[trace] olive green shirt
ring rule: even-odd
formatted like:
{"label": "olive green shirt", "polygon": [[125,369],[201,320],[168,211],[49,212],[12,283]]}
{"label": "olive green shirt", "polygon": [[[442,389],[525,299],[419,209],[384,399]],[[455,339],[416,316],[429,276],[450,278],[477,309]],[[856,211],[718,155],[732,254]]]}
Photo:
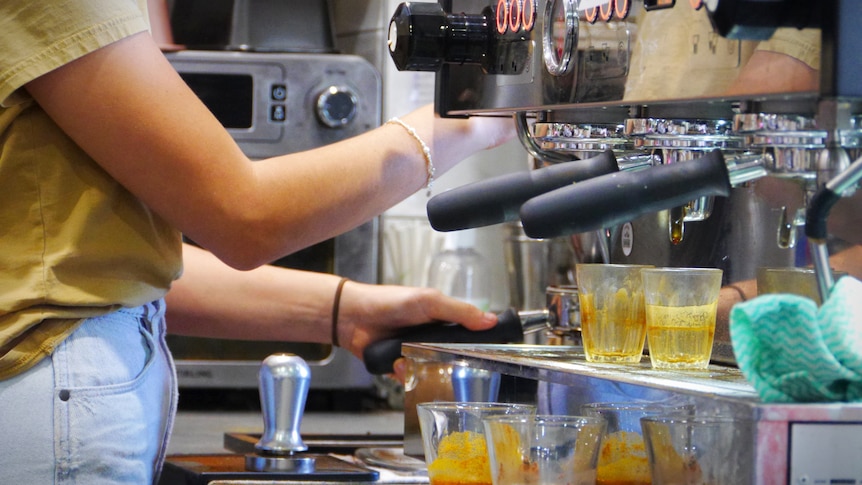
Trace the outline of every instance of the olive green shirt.
{"label": "olive green shirt", "polygon": [[705,9],[694,10],[685,2],[677,2],[673,8],[640,13],[636,24],[631,26],[633,35],[631,65],[627,80],[625,99],[630,101],[681,100],[705,97],[719,97],[723,95],[756,50],[765,50],[788,55],[805,63],[813,69],[820,69],[820,30],[814,29],[780,28],[766,41],[738,41],[724,38],[715,33]]}
{"label": "olive green shirt", "polygon": [[86,318],[103,314],[123,306],[133,307],[161,298],[181,271],[181,235],[113,179],[63,132],[22,88],[28,81],[115,41],[147,29],[146,0],[5,0],[0,3],[0,380],[18,374],[45,357]]}

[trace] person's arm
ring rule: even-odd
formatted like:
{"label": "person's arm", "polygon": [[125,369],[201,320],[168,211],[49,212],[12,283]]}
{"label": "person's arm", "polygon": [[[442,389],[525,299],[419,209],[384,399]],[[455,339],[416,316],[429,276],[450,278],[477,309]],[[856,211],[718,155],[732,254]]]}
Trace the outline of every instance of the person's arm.
{"label": "person's arm", "polygon": [[[331,343],[331,330],[334,293],[340,277],[329,274],[301,271],[266,265],[251,271],[239,271],[229,267],[204,250],[190,245],[184,245],[184,274],[173,285],[166,298],[168,330],[175,334],[234,339]],[[338,325],[339,344],[360,358],[365,345],[389,336],[398,328],[434,320],[453,321],[475,330],[488,329],[496,323],[496,316],[486,313],[471,305],[445,296],[435,289],[366,284],[350,281],[344,285],[339,306]]]}
{"label": "person's arm", "polygon": [[830,265],[834,270],[846,272],[850,276],[862,280],[862,245],[855,245],[836,253],[830,257]]}
{"label": "person's arm", "polygon": [[732,96],[736,95],[793,92],[816,90],[819,85],[819,71],[812,68],[803,62],[788,55],[781,53],[763,50],[757,50],[752,55],[732,84],[727,90],[726,94]]}
{"label": "person's arm", "polygon": [[[718,304],[716,324],[716,338],[722,340],[729,340],[728,329],[730,311],[735,304],[754,298],[759,295],[755,279],[736,282],[723,286],[720,291]],[[862,280],[862,245],[855,245],[830,256],[830,265],[833,270],[846,272],[850,276]]]}
{"label": "person's arm", "polygon": [[[83,149],[114,178],[175,227],[232,266],[241,269],[252,268],[344,232],[373,217],[420,189],[427,181],[426,163],[419,145],[401,125],[388,124],[359,136],[314,150],[258,161],[249,160],[222,126],[181,79],[148,33],[140,33],[106,46],[28,83],[26,89],[54,120]],[[499,145],[515,135],[512,119],[471,118],[464,120],[436,119],[430,106],[402,117],[428,145],[438,175],[477,151]]]}

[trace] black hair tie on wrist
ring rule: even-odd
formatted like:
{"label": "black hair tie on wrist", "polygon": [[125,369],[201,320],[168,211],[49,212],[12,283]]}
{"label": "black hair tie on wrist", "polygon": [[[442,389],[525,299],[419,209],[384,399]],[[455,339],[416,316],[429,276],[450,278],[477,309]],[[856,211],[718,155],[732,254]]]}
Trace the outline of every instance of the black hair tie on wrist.
{"label": "black hair tie on wrist", "polygon": [[725,286],[732,289],[736,291],[739,295],[740,297],[743,302],[747,301],[747,297],[746,296],[742,289],[738,286],[734,284],[730,284]]}
{"label": "black hair tie on wrist", "polygon": [[340,302],[343,286],[349,279],[345,277],[342,277],[338,284],[335,292],[332,311],[332,323],[331,327],[332,337],[332,346],[339,346],[338,335],[338,318]]}

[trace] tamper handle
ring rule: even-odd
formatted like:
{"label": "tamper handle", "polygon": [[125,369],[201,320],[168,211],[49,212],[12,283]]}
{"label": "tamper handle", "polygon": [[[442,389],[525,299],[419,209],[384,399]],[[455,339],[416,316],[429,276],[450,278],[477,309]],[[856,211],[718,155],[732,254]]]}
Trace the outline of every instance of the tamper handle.
{"label": "tamper handle", "polygon": [[297,355],[285,353],[269,355],[262,363],[259,375],[260,396],[264,425],[264,433],[254,448],[261,454],[274,455],[287,455],[309,449],[303,442],[299,433],[301,418],[305,406],[310,380],[310,369],[306,362]]}

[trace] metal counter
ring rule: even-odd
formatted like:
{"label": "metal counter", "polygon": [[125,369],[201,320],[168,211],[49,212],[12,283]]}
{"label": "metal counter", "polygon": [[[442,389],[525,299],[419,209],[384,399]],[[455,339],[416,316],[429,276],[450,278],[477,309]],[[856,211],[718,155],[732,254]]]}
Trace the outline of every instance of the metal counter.
{"label": "metal counter", "polygon": [[[514,378],[515,394],[524,402],[524,389],[530,389],[529,383],[535,383],[530,392],[540,414],[578,414],[581,404],[592,402],[619,402],[640,401],[694,404],[697,413],[730,415],[752,421],[751,437],[738,444],[751,448],[753,466],[750,483],[759,485],[792,484],[862,483],[862,403],[769,404],[761,402],[757,393],[737,368],[713,365],[703,371],[661,371],[652,369],[647,356],[639,364],[629,365],[586,363],[582,347],[520,345],[404,344],[403,353],[418,370],[423,366],[454,365],[487,370]],[[406,400],[410,410],[411,394],[421,393],[422,382],[408,382]],[[405,416],[405,450],[409,439],[409,416]],[[510,400],[509,390],[501,387],[499,400]],[[428,400],[426,391],[421,399]]]}

